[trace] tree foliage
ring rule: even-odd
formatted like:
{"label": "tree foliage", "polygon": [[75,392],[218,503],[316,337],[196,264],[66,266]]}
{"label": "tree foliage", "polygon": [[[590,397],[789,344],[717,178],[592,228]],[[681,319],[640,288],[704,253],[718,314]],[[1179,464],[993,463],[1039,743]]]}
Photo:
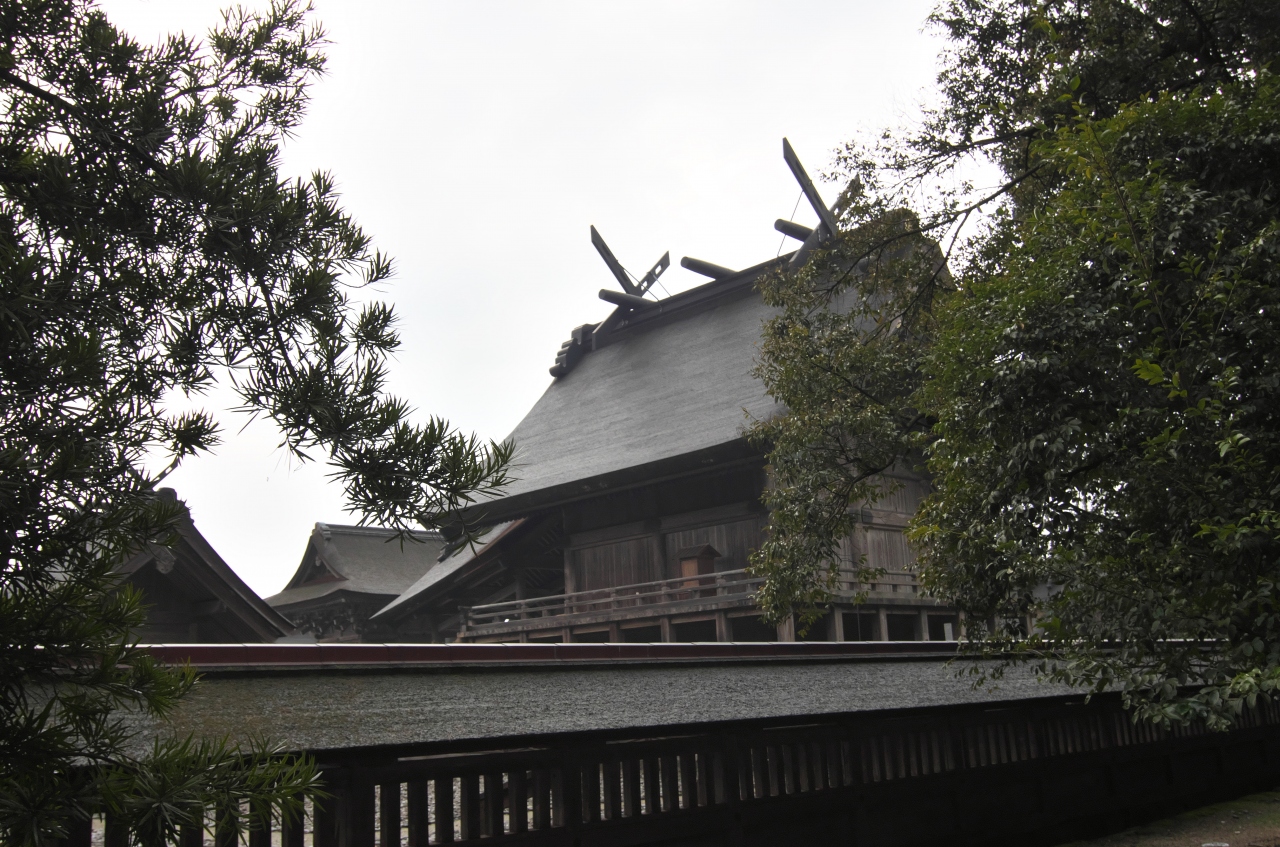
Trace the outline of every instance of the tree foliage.
{"label": "tree foliage", "polygon": [[[772,283],[768,293],[782,311],[767,335],[761,371],[771,389],[837,382],[890,384],[890,391],[862,397],[862,418],[837,417],[797,442],[785,438],[850,397],[831,388],[782,396],[793,412],[767,429],[783,499],[836,512],[857,503],[836,485],[922,452],[935,489],[912,524],[926,589],[967,612],[972,650],[1031,659],[1047,677],[1094,689],[1120,689],[1140,716],[1163,722],[1201,718],[1226,726],[1242,706],[1280,683],[1280,611],[1274,591],[1280,565],[1277,537],[1277,267],[1280,167],[1279,8],[1252,1],[952,2],[932,16],[953,40],[941,74],[942,104],[908,135],[847,148],[841,163],[871,187],[836,248],[804,272]],[[912,261],[881,261],[894,246],[929,237],[945,247],[955,282]],[[823,570],[765,548],[757,565],[771,574],[802,574],[801,587],[814,589]],[[775,538],[798,537],[818,550],[834,531],[819,520],[775,524]],[[774,340],[804,322],[827,328],[805,343],[817,353],[802,357]],[[997,165],[1002,182],[984,191],[959,177],[975,157]],[[920,225],[902,233],[878,232],[873,224],[914,203]],[[845,444],[838,461],[795,474],[796,456]],[[774,613],[809,609],[816,595],[793,590],[770,597]],[[898,424],[869,427],[877,414]]]}
{"label": "tree foliage", "polygon": [[213,796],[264,798],[269,806],[312,786],[315,771],[260,747],[239,751],[192,743],[130,754],[122,709],[165,715],[193,682],[190,672],[163,668],[134,648],[131,632],[143,618],[138,598],[113,583],[114,565],[149,542],[164,542],[181,510],[155,496],[154,455],[167,455],[168,468],[219,443],[218,424],[205,412],[171,413],[171,398],[200,394],[222,379],[233,384],[248,411],[274,421],[292,455],[328,459],[362,517],[401,529],[433,525],[504,482],[511,446],[479,443],[436,418],[414,425],[407,404],[385,393],[385,358],[398,344],[393,310],[379,302],[355,309],[352,291],[388,279],[393,265],[340,207],[332,177],[289,180],[279,173],[280,145],[299,124],[310,83],[323,69],[323,34],[297,5],[280,1],[261,13],[231,12],[204,43],[176,35],[156,47],[141,47],[115,29],[88,0],[45,0],[0,5],[0,712],[0,841],[41,844],[105,802],[143,843],[160,843],[175,823]]}

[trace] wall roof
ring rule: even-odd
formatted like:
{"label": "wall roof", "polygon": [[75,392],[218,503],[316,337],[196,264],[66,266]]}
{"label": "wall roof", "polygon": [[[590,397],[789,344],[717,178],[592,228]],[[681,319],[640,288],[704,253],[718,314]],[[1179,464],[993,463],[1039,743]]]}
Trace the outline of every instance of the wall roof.
{"label": "wall roof", "polygon": [[666,666],[469,670],[442,672],[335,672],[206,677],[191,695],[184,698],[170,724],[143,726],[140,743],[157,733],[227,735],[238,741],[255,734],[270,737],[294,749],[325,749],[408,744],[730,720],[909,708],[950,704],[1005,701],[1070,693],[1064,687],[1038,683],[1024,667],[1008,670],[998,689],[977,689],[941,658],[934,660],[843,661],[831,663],[703,664],[695,666]]}

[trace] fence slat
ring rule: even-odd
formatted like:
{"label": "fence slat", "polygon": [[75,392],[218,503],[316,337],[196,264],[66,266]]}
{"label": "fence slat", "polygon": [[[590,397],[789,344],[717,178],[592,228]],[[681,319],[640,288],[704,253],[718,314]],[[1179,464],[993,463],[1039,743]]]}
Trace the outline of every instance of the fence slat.
{"label": "fence slat", "polygon": [[508,806],[509,828],[511,833],[521,833],[528,831],[528,802],[527,779],[526,771],[521,767],[508,773]]}
{"label": "fence slat", "polygon": [[382,783],[379,788],[379,824],[380,830],[379,847],[401,847],[402,832],[401,809],[401,784],[397,782]]}

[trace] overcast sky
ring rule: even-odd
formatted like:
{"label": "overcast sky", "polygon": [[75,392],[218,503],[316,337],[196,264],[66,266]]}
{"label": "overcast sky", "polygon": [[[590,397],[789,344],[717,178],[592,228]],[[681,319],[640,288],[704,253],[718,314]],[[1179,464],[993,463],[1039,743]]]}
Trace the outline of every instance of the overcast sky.
{"label": "overcast sky", "polygon": [[[283,154],[289,176],[326,169],[335,175],[347,209],[397,263],[398,275],[382,296],[396,305],[404,343],[391,367],[393,389],[418,409],[488,438],[504,438],[545,390],[556,351],[574,326],[603,319],[611,309],[595,293],[613,280],[589,242],[589,225],[596,225],[624,266],[638,277],[669,249],[674,265],[661,280],[672,294],[706,281],[677,265],[685,254],[737,269],[770,258],[780,250],[773,219],[791,216],[800,193],[781,156],[781,138],[787,135],[812,175],[829,167],[836,147],[856,134],[901,124],[930,96],[940,39],[922,28],[931,0],[816,2],[388,2],[316,0],[316,15],[330,35],[328,74],[313,89],[309,115]],[[198,527],[234,569],[263,596],[279,591],[297,566],[314,522],[355,523],[323,465],[290,462],[271,427],[227,415],[225,442],[214,455],[190,460],[167,481],[190,506]],[[202,35],[218,20],[221,3],[192,0],[112,0],[103,4],[111,21],[146,44],[173,30]],[[230,399],[215,394],[204,401],[213,412]],[[794,219],[810,224],[816,218],[803,204]],[[829,203],[841,187],[819,184]]]}

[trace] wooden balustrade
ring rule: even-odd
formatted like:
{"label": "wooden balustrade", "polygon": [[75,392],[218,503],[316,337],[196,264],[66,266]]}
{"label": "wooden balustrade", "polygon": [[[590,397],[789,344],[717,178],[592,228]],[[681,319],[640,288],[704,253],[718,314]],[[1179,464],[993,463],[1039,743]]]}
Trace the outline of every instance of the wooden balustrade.
{"label": "wooden balustrade", "polygon": [[[692,577],[686,576],[664,580],[492,603],[462,609],[459,637],[563,626],[586,617],[607,615],[614,618],[658,617],[692,607],[709,608],[732,605],[749,605],[751,595],[764,580],[745,570],[734,570]],[[918,582],[912,573],[888,573],[880,575],[874,583],[860,583],[854,570],[842,570],[834,594],[837,600],[851,598],[860,593],[890,593],[902,590],[912,593],[918,592]]]}
{"label": "wooden balustrade", "polygon": [[[676,836],[724,834],[772,816],[845,816],[832,832],[848,830],[848,815],[888,814],[888,801],[936,807],[939,795],[963,808],[969,793],[1010,791],[1009,785],[1028,783],[1048,805],[1024,815],[1034,830],[1035,815],[1091,814],[1127,796],[1147,796],[1146,778],[1173,803],[1186,802],[1188,791],[1159,785],[1171,775],[1212,764],[1213,780],[1274,779],[1280,772],[1280,708],[1272,703],[1248,710],[1234,733],[1210,733],[1197,724],[1170,730],[1133,724],[1115,697],[1101,696],[1087,704],[1072,698],[751,721],[658,730],[593,732],[505,740],[500,749],[478,749],[479,741],[455,745],[455,750],[380,749],[320,755],[330,799],[281,832],[253,832],[248,843],[288,847],[420,847],[515,842],[535,836],[538,845],[613,844],[622,832],[628,844],[658,843]],[[937,842],[966,843],[956,822],[911,820],[903,826],[937,825]],[[1094,793],[1054,797],[1047,785],[1065,786],[1074,779]],[[181,846],[228,843],[224,837],[184,833]],[[90,847],[88,828],[75,831],[67,847]],[[1203,792],[1206,773],[1186,784]],[[867,832],[886,830],[864,819]],[[117,843],[118,835],[108,827],[107,843]],[[1139,783],[1118,779],[1116,767]],[[821,800],[817,805],[794,805],[806,798]],[[913,842],[880,837],[879,843]],[[1011,818],[1028,811],[1008,808]]]}

